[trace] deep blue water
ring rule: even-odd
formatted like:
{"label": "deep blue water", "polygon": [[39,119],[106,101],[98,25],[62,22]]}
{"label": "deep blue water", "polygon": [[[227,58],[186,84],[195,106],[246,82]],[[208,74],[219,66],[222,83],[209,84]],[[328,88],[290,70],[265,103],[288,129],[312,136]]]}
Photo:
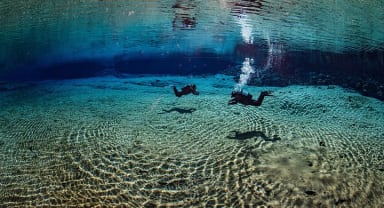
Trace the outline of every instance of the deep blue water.
{"label": "deep blue water", "polygon": [[170,1],[99,1],[91,2],[43,2],[1,1],[0,6],[0,22],[2,26],[0,33],[0,81],[4,82],[71,79],[106,75],[123,76],[120,74],[152,74],[203,75],[221,73],[233,75],[236,80],[241,72],[241,65],[245,58],[253,58],[253,66],[260,74],[251,77],[249,84],[285,86],[291,84],[335,84],[351,88],[370,96],[384,100],[384,29],[383,1],[355,2],[346,1],[328,2],[294,1],[286,2],[238,0],[210,1],[206,2],[182,0]]}

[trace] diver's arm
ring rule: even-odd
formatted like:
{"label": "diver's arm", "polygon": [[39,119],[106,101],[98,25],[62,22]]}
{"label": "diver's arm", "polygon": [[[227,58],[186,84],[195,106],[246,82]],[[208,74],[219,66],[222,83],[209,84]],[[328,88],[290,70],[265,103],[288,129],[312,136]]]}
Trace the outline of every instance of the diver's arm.
{"label": "diver's arm", "polygon": [[237,101],[235,99],[231,99],[228,103],[228,105],[232,105],[237,104]]}

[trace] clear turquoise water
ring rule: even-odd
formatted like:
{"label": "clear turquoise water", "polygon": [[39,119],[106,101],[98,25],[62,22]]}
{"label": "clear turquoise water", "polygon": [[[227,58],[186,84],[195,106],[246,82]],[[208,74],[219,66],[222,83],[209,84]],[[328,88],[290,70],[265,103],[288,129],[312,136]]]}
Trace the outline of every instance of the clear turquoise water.
{"label": "clear turquoise water", "polygon": [[[302,1],[221,0],[203,1],[183,0],[145,1],[121,0],[17,1],[2,0],[0,7],[0,207],[358,207],[383,207],[384,135],[384,72],[384,28],[384,2],[376,0]],[[236,88],[243,88],[256,98],[261,91],[272,90],[274,95],[266,98],[261,106],[228,105],[231,93]],[[192,83],[196,84],[200,95],[174,96],[171,86],[179,88]]]}
{"label": "clear turquoise water", "polygon": [[[383,103],[373,98],[368,98],[336,86],[246,87],[254,95],[263,90],[273,90],[273,97],[267,97],[260,107],[227,104],[234,82],[231,76],[218,75],[201,77],[154,76],[116,78],[109,77],[33,83],[27,86],[17,86],[1,94],[0,131],[0,205],[8,207],[64,206],[73,207],[83,206],[164,207],[254,207],[258,205],[274,207],[331,207],[338,206],[359,207],[363,206],[382,207],[383,182]],[[178,98],[172,93],[171,85],[182,86],[188,83],[195,83],[201,95],[196,96],[190,95]]]}

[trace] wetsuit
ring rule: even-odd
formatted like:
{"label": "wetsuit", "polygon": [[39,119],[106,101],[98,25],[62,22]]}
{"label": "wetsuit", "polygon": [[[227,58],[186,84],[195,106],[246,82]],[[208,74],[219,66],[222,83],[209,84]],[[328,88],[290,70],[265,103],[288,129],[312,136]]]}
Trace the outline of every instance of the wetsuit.
{"label": "wetsuit", "polygon": [[191,93],[195,95],[199,95],[199,93],[200,92],[196,91],[196,85],[194,84],[190,84],[192,85],[187,85],[182,88],[181,91],[178,91],[176,87],[174,85],[173,88],[174,92],[177,97],[182,97],[180,96],[186,95]]}
{"label": "wetsuit", "polygon": [[248,105],[259,106],[261,105],[263,101],[265,96],[272,96],[271,93],[273,92],[269,91],[262,91],[259,96],[257,100],[253,100],[251,94],[241,91],[233,91],[231,95],[231,99],[232,98],[228,103],[229,105],[233,105],[239,103],[243,104],[244,105]]}

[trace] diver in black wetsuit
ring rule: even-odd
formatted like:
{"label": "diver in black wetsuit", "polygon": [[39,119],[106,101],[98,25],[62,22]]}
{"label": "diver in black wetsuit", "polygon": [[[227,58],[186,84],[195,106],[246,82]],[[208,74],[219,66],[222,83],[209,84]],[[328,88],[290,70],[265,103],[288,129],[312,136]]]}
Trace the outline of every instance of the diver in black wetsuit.
{"label": "diver in black wetsuit", "polygon": [[260,106],[262,103],[265,96],[272,96],[272,91],[262,91],[259,96],[257,100],[253,100],[252,97],[252,95],[246,92],[243,92],[242,90],[240,91],[233,91],[231,95],[232,99],[228,102],[229,105],[233,105],[239,103],[244,104],[242,105],[247,105]]}
{"label": "diver in black wetsuit", "polygon": [[173,86],[173,88],[174,92],[177,97],[182,97],[180,96],[186,95],[191,93],[195,95],[199,95],[199,93],[200,92],[196,91],[196,85],[194,84],[189,84],[191,85],[187,85],[182,88],[181,91],[178,91],[176,87],[177,86]]}

